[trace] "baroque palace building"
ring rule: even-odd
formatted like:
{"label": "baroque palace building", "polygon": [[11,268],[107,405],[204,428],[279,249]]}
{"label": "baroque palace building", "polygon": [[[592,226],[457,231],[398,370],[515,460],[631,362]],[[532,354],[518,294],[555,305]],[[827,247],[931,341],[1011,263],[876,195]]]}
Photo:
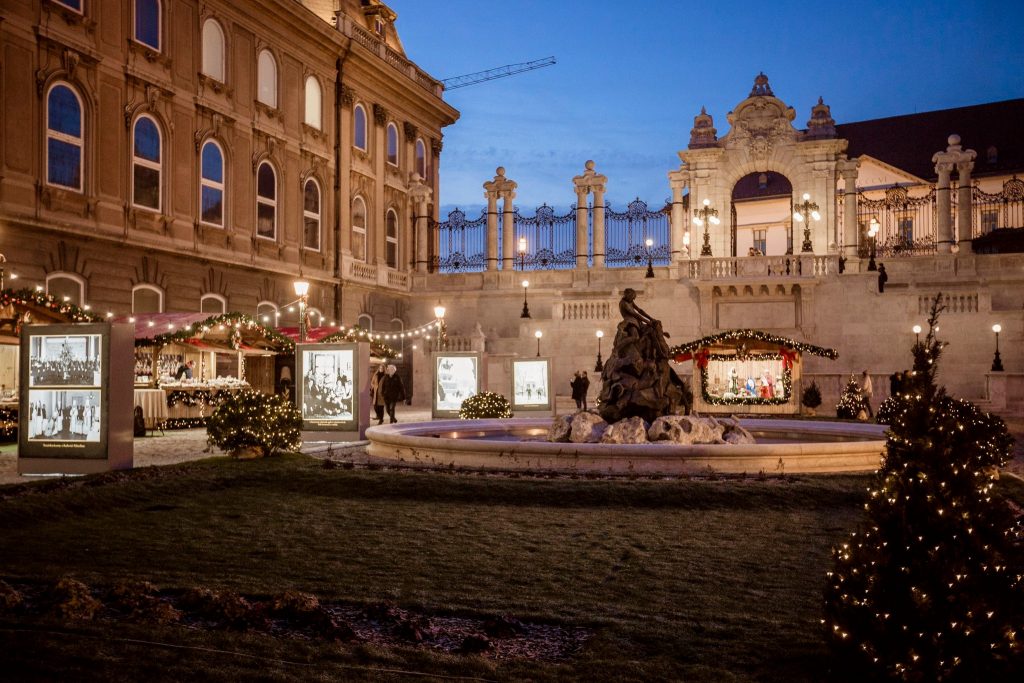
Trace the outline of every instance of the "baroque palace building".
{"label": "baroque palace building", "polygon": [[300,277],[311,282],[309,305],[314,321],[355,323],[381,330],[397,330],[406,325],[411,272],[427,258],[426,224],[435,211],[443,128],[457,120],[458,112],[442,100],[443,86],[407,58],[395,28],[396,14],[378,0],[9,0],[0,9],[0,250],[7,260],[8,285],[38,286],[97,312],[242,312],[282,324],[297,324],[287,304],[296,298],[291,283]]}

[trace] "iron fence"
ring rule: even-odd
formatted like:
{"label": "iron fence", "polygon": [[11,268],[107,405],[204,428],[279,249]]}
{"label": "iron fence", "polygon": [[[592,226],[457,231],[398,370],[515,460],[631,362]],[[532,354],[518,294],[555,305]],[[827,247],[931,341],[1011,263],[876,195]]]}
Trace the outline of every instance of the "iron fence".
{"label": "iron fence", "polygon": [[976,238],[990,233],[995,230],[1005,228],[1024,228],[1024,182],[1015,176],[1003,183],[1002,191],[988,194],[975,185],[972,189],[972,238]]}
{"label": "iron fence", "polygon": [[[575,267],[576,259],[576,217],[574,209],[564,215],[556,215],[554,209],[546,204],[542,204],[532,217],[524,217],[516,210],[514,214],[514,243],[516,249],[515,268],[523,270],[556,269],[571,269]],[[517,251],[521,238],[527,250],[523,253]]]}
{"label": "iron fence", "polygon": [[431,233],[438,246],[438,256],[432,260],[431,271],[445,273],[480,271],[486,269],[486,210],[482,211],[481,216],[474,220],[467,220],[464,212],[457,208],[448,214],[448,220],[443,222],[431,222]]}
{"label": "iron fence", "polygon": [[[649,259],[654,265],[668,265],[670,261],[670,208],[666,207],[657,211],[651,211],[646,203],[637,198],[627,206],[626,211],[620,213],[613,210],[609,202],[606,202],[605,218],[606,234],[605,264],[609,267],[641,267],[646,265]],[[647,246],[647,240],[651,240],[651,247]],[[590,241],[592,245],[592,228]]]}
{"label": "iron fence", "polygon": [[[876,255],[880,257],[894,257],[936,254],[936,192],[932,186],[916,187],[894,186],[884,191],[884,197],[872,199],[862,192],[858,193],[858,212],[856,229],[860,230],[860,255],[865,258],[870,254],[871,242],[868,233],[872,219],[878,220],[879,230],[875,240]],[[920,192],[924,194],[915,194],[911,191]]]}

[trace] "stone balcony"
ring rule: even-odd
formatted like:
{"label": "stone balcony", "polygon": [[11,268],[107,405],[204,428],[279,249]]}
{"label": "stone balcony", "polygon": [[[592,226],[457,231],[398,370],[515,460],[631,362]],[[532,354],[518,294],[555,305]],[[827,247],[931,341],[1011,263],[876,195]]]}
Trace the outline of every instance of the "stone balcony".
{"label": "stone balcony", "polygon": [[412,278],[410,273],[398,271],[380,264],[367,263],[354,258],[350,255],[342,255],[342,281],[361,283],[366,285],[399,292],[409,292]]}

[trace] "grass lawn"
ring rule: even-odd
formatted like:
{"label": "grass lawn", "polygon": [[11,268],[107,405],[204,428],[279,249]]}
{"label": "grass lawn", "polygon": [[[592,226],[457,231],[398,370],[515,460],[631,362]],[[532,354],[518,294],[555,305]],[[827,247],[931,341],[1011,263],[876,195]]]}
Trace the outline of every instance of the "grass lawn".
{"label": "grass lawn", "polygon": [[210,460],[160,470],[157,477],[138,470],[122,481],[9,497],[0,489],[0,577],[13,582],[72,576],[97,587],[125,579],[145,579],[163,588],[211,587],[259,596],[296,588],[323,599],[372,604],[386,599],[417,610],[472,615],[501,615],[591,629],[594,634],[568,662],[543,662],[436,653],[427,647],[384,648],[246,633],[124,623],[63,623],[45,618],[0,618],[0,680],[372,680],[411,680],[403,671],[494,680],[585,680],[806,681],[828,679],[829,657],[818,629],[824,572],[830,567],[829,548],[859,522],[867,477],[802,477],[786,480],[653,481],[557,480],[322,468],[320,461],[301,456],[255,461]]}

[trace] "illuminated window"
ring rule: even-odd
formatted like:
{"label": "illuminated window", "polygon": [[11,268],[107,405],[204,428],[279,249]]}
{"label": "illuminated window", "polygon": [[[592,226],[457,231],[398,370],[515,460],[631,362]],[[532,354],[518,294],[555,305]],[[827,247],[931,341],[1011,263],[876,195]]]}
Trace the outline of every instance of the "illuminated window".
{"label": "illuminated window", "polygon": [[259,53],[258,60],[258,93],[257,97],[260,102],[270,107],[276,108],[278,100],[277,68],[276,61],[269,50],[264,49]]}
{"label": "illuminated window", "polygon": [[161,51],[161,6],[159,0],[135,0],[134,31],[134,39],[139,42],[157,51]]}
{"label": "illuminated window", "polygon": [[361,197],[357,197],[353,200],[352,211],[351,246],[353,257],[361,261],[366,261],[366,252],[367,214],[365,202]]}
{"label": "illuminated window", "polygon": [[200,219],[202,223],[223,227],[224,223],[224,194],[225,190],[223,153],[218,143],[210,140],[203,145],[201,155]]}
{"label": "illuminated window", "polygon": [[757,229],[753,231],[753,247],[762,255],[766,254],[767,229]]}
{"label": "illuminated window", "polygon": [[304,189],[303,214],[303,244],[306,249],[320,250],[321,228],[321,212],[320,189],[318,183],[313,179],[308,179],[305,184]]}
{"label": "illuminated window", "polygon": [[260,164],[257,173],[257,237],[276,240],[276,211],[277,207],[276,188],[276,174],[272,165],[265,161]]}
{"label": "illuminated window", "polygon": [[75,90],[65,83],[57,83],[50,88],[47,97],[47,184],[82,191],[83,147],[84,149],[82,102]]}
{"label": "illuminated window", "polygon": [[202,56],[202,73],[221,82],[226,82],[225,69],[225,40],[223,31],[217,21],[212,19],[208,19],[203,23],[202,36],[203,51]]}
{"label": "illuminated window", "polygon": [[399,162],[398,141],[398,130],[396,124],[390,123],[387,128],[387,160],[389,164],[397,166]]}
{"label": "illuminated window", "polygon": [[133,128],[133,154],[132,196],[134,206],[160,211],[161,207],[162,143],[160,130],[155,120],[146,114],[137,119]]}
{"label": "illuminated window", "polygon": [[398,218],[397,214],[393,209],[389,209],[386,216],[386,262],[388,267],[393,268],[397,268],[398,254]]}
{"label": "illuminated window", "polygon": [[366,112],[362,105],[356,105],[354,109],[354,133],[353,142],[354,146],[364,151],[367,151],[367,117]]}
{"label": "illuminated window", "polygon": [[305,123],[314,128],[320,130],[322,126],[322,98],[321,89],[318,81],[314,76],[310,76],[306,79],[305,88]]}

